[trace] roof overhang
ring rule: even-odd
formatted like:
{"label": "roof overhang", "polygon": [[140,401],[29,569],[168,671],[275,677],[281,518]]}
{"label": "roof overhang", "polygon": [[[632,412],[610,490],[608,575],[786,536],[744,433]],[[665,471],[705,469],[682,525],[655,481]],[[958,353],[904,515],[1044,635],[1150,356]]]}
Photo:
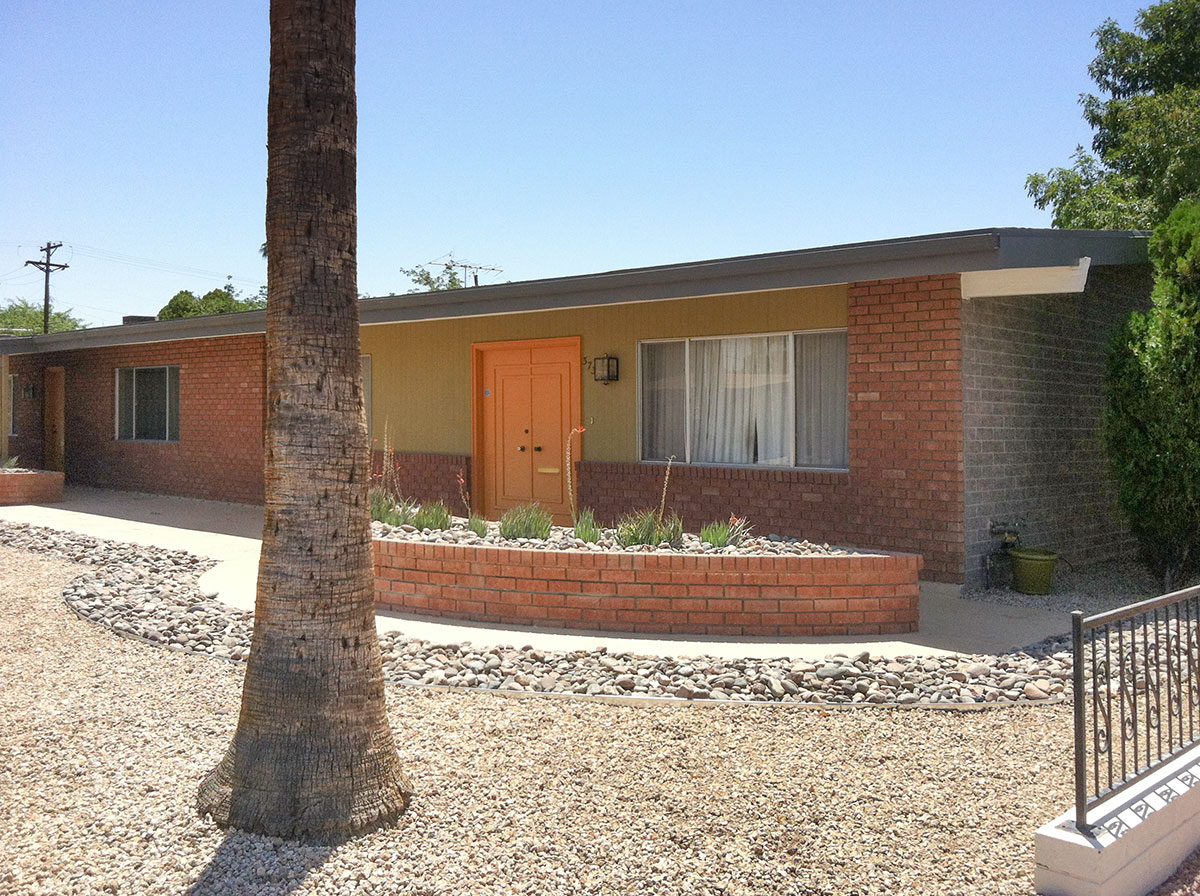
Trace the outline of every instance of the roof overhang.
{"label": "roof overhang", "polygon": [[961,273],[961,293],[964,300],[987,297],[1049,295],[1084,292],[1092,258],[1085,256],[1073,265],[1025,268],[1009,268],[993,270],[966,271]]}
{"label": "roof overhang", "polygon": [[[518,313],[821,286],[884,279],[962,273],[972,296],[1076,291],[1089,266],[1140,264],[1146,261],[1147,233],[1135,231],[1090,231],[1011,228],[991,228],[607,272],[442,291],[362,299],[359,320],[366,326],[409,321]],[[265,331],[266,312],[252,312],[81,330],[39,336],[0,338],[0,354],[18,354],[256,333]]]}

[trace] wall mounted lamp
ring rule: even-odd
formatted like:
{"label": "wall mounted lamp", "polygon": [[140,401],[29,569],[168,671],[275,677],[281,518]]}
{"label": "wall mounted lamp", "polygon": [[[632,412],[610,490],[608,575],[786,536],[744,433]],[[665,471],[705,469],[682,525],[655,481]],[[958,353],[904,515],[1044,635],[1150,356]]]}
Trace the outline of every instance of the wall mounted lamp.
{"label": "wall mounted lamp", "polygon": [[593,374],[595,382],[606,384],[619,381],[619,359],[615,356],[605,355],[593,359]]}

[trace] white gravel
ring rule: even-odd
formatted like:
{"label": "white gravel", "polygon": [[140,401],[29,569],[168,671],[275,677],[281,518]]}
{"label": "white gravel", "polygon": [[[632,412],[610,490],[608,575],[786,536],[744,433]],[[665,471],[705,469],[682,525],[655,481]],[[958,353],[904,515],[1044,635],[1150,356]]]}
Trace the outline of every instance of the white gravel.
{"label": "white gravel", "polygon": [[[400,824],[331,850],[220,830],[193,812],[194,788],[228,743],[236,722],[242,665],[120,636],[69,613],[61,597],[69,581],[92,572],[63,558],[0,547],[0,587],[8,609],[0,620],[0,892],[10,894],[427,894],[687,894],[691,896],[860,896],[883,894],[1031,894],[1034,830],[1071,804],[1070,706],[1062,703],[1012,704],[971,711],[865,706],[850,708],[676,701],[642,706],[507,696],[491,691],[445,691],[389,686],[389,708],[405,767],[417,787],[417,798]],[[1198,893],[1195,856],[1159,894]]]}
{"label": "white gravel", "polygon": [[218,830],[192,810],[196,783],[223,751],[235,725],[242,666],[217,658],[172,651],[116,635],[72,616],[61,602],[62,588],[83,569],[61,560],[0,547],[0,585],[8,610],[0,621],[0,890],[3,894],[287,894],[839,894],[1016,894],[1032,892],[1032,832],[1070,802],[1070,707],[1063,704],[1017,705],[972,712],[866,707],[853,709],[685,703],[632,706],[390,687],[390,715],[418,797],[401,824],[329,851]]}

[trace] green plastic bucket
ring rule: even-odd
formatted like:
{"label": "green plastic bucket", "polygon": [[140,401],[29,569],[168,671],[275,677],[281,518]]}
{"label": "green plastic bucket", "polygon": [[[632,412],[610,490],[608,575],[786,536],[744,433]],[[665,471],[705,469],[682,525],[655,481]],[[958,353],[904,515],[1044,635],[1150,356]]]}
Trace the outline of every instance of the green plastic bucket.
{"label": "green plastic bucket", "polygon": [[1013,587],[1021,593],[1037,595],[1049,594],[1058,556],[1056,552],[1043,549],[1042,548],[1013,548],[1008,552],[1012,563]]}

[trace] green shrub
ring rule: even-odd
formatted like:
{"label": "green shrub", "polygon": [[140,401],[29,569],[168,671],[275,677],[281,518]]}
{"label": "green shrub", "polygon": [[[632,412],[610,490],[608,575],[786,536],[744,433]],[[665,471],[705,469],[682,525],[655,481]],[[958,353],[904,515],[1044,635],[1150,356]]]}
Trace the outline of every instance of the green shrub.
{"label": "green shrub", "polygon": [[487,536],[487,524],[485,520],[476,514],[471,514],[468,521],[468,529],[473,532],[481,538]]}
{"label": "green shrub", "polygon": [[1104,445],[1115,477],[1120,505],[1145,555],[1162,578],[1164,591],[1172,591],[1200,555],[1200,448],[1196,445],[1200,424],[1200,203],[1181,203],[1150,239],[1150,255],[1157,273],[1150,311],[1132,315],[1110,344],[1105,383],[1107,406],[1103,423]]}
{"label": "green shrub", "polygon": [[665,542],[673,547],[682,545],[683,530],[682,521],[674,512],[661,520],[656,510],[644,510],[628,514],[618,521],[616,531],[618,543],[626,547],[636,545],[657,545]]}
{"label": "green shrub", "polygon": [[394,500],[387,490],[381,487],[371,488],[368,494],[370,511],[372,520],[379,521],[389,525],[398,527],[411,524],[416,510],[416,505],[406,499]]}
{"label": "green shrub", "polygon": [[700,535],[701,541],[709,544],[715,547],[724,547],[728,545],[730,532],[728,523],[720,521],[715,521],[705,525],[701,528]]}
{"label": "green shrub", "polygon": [[525,504],[512,507],[503,514],[499,522],[499,530],[502,537],[511,539],[524,538],[535,538],[544,539],[549,536],[553,523],[553,518],[549,511],[537,504]]}
{"label": "green shrub", "polygon": [[653,544],[658,544],[657,535],[659,526],[656,510],[644,510],[627,514],[617,521],[616,536],[619,544],[626,547],[634,545]]}
{"label": "green shrub", "polygon": [[656,543],[666,543],[675,548],[681,547],[683,540],[683,521],[676,513],[672,513],[659,522],[658,540]]}
{"label": "green shrub", "polygon": [[422,504],[413,517],[412,525],[419,529],[446,529],[450,527],[451,516],[448,508],[444,502],[439,501],[430,503]]}
{"label": "green shrub", "polygon": [[574,530],[576,537],[588,543],[597,543],[601,536],[601,528],[595,523],[594,512],[591,508],[584,508],[579,514],[575,521]]}

